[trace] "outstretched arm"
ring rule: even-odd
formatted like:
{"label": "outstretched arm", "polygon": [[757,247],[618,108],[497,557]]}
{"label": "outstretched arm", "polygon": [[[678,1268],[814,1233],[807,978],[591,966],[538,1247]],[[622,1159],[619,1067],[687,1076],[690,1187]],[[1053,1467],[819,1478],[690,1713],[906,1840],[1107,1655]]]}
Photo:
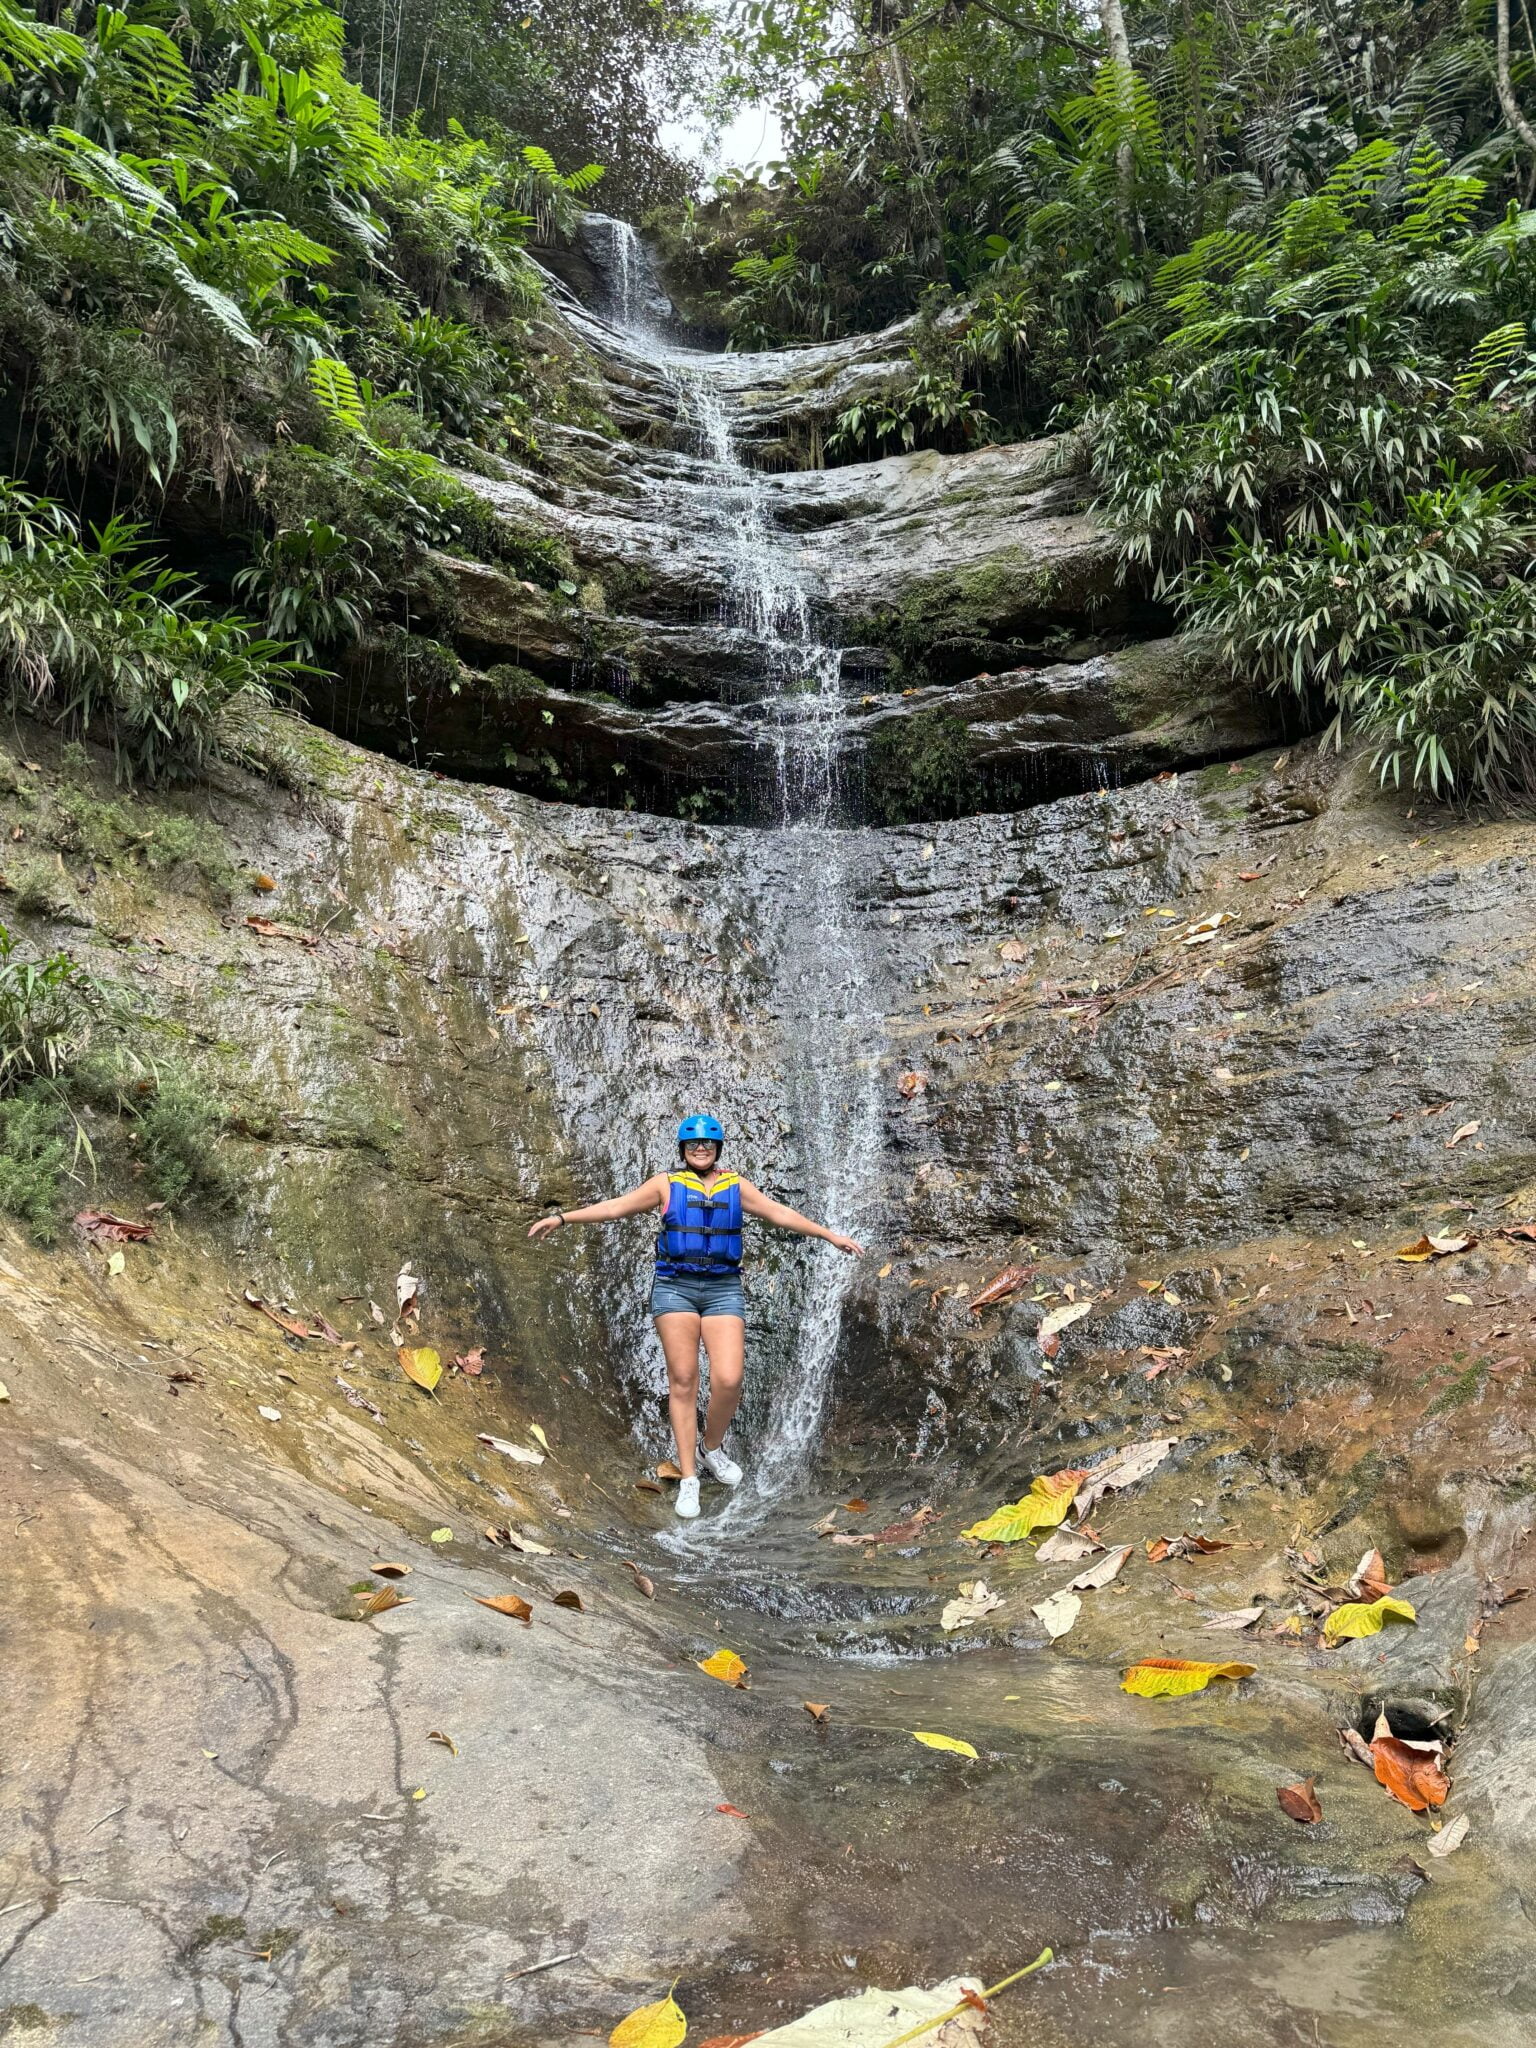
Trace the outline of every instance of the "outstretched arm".
{"label": "outstretched arm", "polygon": [[619,1219],[664,1207],[666,1197],[666,1175],[655,1175],[638,1187],[610,1200],[544,1217],[530,1226],[529,1238],[541,1238],[558,1230],[566,1223],[596,1223]]}
{"label": "outstretched arm", "polygon": [[847,1254],[861,1256],[864,1248],[851,1237],[838,1233],[792,1209],[767,1197],[751,1183],[743,1179],[740,1183],[743,1209],[745,1213],[792,1232],[824,1240]]}

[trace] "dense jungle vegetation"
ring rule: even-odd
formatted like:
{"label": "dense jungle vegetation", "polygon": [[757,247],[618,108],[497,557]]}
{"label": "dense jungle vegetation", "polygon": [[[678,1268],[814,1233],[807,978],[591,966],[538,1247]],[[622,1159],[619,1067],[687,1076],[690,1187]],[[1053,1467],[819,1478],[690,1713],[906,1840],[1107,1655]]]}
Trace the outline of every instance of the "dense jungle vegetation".
{"label": "dense jungle vegetation", "polygon": [[910,316],[909,369],[882,394],[847,407],[827,441],[830,460],[1064,429],[1064,459],[1087,470],[1132,575],[1146,577],[1230,662],[1368,738],[1383,776],[1455,798],[1525,795],[1536,785],[1536,598],[1531,453],[1536,212],[1536,32],[1526,0],[1250,0],[1072,8],[1053,0],[874,6],[856,29],[824,0],[750,0],[736,38],[742,76],[783,106],[788,161],[652,218],[683,305],[743,350],[816,340]]}
{"label": "dense jungle vegetation", "polygon": [[[907,370],[837,418],[821,454],[832,462],[1056,429],[1120,539],[1125,572],[1167,596],[1233,663],[1369,737],[1384,775],[1455,798],[1523,796],[1536,781],[1531,418],[1536,41],[1527,0],[1188,0],[1080,13],[1056,0],[832,7],[827,0],[748,0],[728,19],[723,70],[711,20],[673,0],[559,0],[540,13],[359,0],[346,18],[314,0],[25,8],[0,0],[0,665],[13,695],[109,736],[130,775],[190,774],[219,749],[281,767],[271,703],[366,639],[374,658],[446,673],[453,653],[415,630],[427,546],[503,559],[550,592],[578,592],[560,547],[499,520],[450,473],[505,451],[537,463],[541,417],[607,428],[540,312],[532,245],[560,238],[594,199],[649,219],[683,310],[742,349],[805,342],[909,317]],[[753,96],[781,106],[787,161],[699,198],[660,135],[665,111],[712,96],[717,113]]]}

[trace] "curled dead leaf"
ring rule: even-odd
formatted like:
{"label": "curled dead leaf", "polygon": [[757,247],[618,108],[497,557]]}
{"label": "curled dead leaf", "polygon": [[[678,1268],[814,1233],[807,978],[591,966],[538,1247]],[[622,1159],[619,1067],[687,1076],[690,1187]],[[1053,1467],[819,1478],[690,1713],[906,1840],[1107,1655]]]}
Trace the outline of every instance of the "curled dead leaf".
{"label": "curled dead leaf", "polygon": [[747,1820],[751,1817],[729,1802],[716,1803],[715,1812],[732,1817]]}
{"label": "curled dead leaf", "polygon": [[638,1589],[646,1599],[655,1599],[655,1583],[634,1563],[628,1560],[624,1560],[625,1567],[633,1574]]}
{"label": "curled dead leaf", "polygon": [[410,1574],[413,1568],[410,1564],[402,1562],[381,1561],[371,1564],[369,1569],[376,1575],[391,1579],[399,1579]]}
{"label": "curled dead leaf", "polygon": [[925,1074],[915,1071],[901,1073],[896,1084],[898,1093],[906,1100],[911,1100],[925,1092],[928,1086],[928,1078]]}
{"label": "curled dead leaf", "polygon": [[1377,1734],[1369,1744],[1375,1777],[1392,1795],[1412,1811],[1421,1812],[1432,1806],[1442,1806],[1449,1794],[1450,1784],[1440,1764],[1440,1744],[1422,1745],[1401,1740],[1393,1736]]}
{"label": "curled dead leaf", "polygon": [[1295,1821],[1306,1824],[1320,1822],[1324,1816],[1315,1789],[1315,1779],[1310,1777],[1297,1783],[1277,1788],[1277,1800],[1283,1811]]}
{"label": "curled dead leaf", "polygon": [[554,1605],[581,1613],[586,1611],[582,1598],[575,1590],[564,1589],[551,1596]]}
{"label": "curled dead leaf", "polygon": [[830,1710],[828,1703],[818,1703],[806,1701],[801,1703],[815,1721],[819,1723],[825,1720]]}
{"label": "curled dead leaf", "polygon": [[530,1603],[516,1595],[509,1594],[501,1596],[472,1596],[478,1603],[506,1616],[520,1620],[531,1627],[532,1609]]}
{"label": "curled dead leaf", "polygon": [[392,1586],[386,1586],[369,1595],[359,1596],[362,1602],[359,1611],[361,1618],[368,1618],[391,1610],[403,1604],[410,1604],[409,1597],[400,1595]]}
{"label": "curled dead leaf", "polygon": [[467,1376],[479,1376],[483,1371],[485,1352],[484,1347],[478,1347],[468,1352],[454,1357],[453,1364],[458,1371]]}
{"label": "curled dead leaf", "polygon": [[657,1479],[668,1481],[680,1481],[683,1476],[679,1467],[670,1460],[664,1460],[658,1464],[654,1471]]}
{"label": "curled dead leaf", "polygon": [[447,1748],[453,1755],[458,1756],[457,1746],[452,1738],[442,1731],[435,1730],[429,1732],[427,1739]]}
{"label": "curled dead leaf", "polygon": [[1412,1243],[1397,1250],[1393,1256],[1401,1263],[1424,1263],[1440,1257],[1450,1256],[1474,1248],[1477,1242],[1475,1237],[1464,1235],[1441,1235],[1425,1234]]}
{"label": "curled dead leaf", "polygon": [[1012,1264],[1004,1268],[968,1301],[968,1311],[973,1314],[1020,1291],[1035,1273],[1036,1269],[1033,1265]]}

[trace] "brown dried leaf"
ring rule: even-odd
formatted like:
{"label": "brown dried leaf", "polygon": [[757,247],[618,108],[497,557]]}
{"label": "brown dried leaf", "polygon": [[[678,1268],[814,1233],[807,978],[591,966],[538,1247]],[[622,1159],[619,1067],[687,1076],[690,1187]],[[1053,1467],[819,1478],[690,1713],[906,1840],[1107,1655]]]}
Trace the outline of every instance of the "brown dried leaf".
{"label": "brown dried leaf", "polygon": [[429,1732],[427,1739],[446,1747],[453,1755],[458,1756],[457,1746],[452,1738],[442,1731],[435,1730]]}
{"label": "brown dried leaf", "polygon": [[464,1354],[454,1356],[453,1366],[460,1372],[468,1376],[479,1376],[483,1371],[485,1352],[484,1347],[478,1347]]}
{"label": "brown dried leaf", "polygon": [[638,1589],[646,1599],[655,1599],[655,1583],[633,1561],[623,1560],[624,1564],[633,1574]]}
{"label": "brown dried leaf", "polygon": [[1315,1779],[1310,1777],[1297,1783],[1277,1788],[1277,1800],[1284,1812],[1295,1821],[1306,1824],[1320,1822],[1323,1817],[1322,1808],[1315,1791]]}
{"label": "brown dried leaf", "polygon": [[386,1586],[371,1594],[361,1596],[360,1618],[368,1618],[390,1610],[404,1604],[410,1604],[409,1596],[402,1596],[391,1586]]}
{"label": "brown dried leaf", "polygon": [[369,1568],[374,1574],[393,1580],[409,1575],[413,1568],[409,1563],[384,1561],[371,1564]]}
{"label": "brown dried leaf", "polygon": [[319,935],[260,916],[247,916],[244,923],[260,937],[294,941],[311,949],[319,944]]}
{"label": "brown dried leaf", "polygon": [[1372,1548],[1362,1556],[1349,1583],[1349,1590],[1356,1599],[1371,1602],[1385,1597],[1391,1591],[1391,1583],[1386,1575],[1385,1564],[1379,1549]]}
{"label": "brown dried leaf", "polygon": [[825,1720],[830,1710],[828,1703],[819,1703],[804,1701],[803,1706],[815,1721],[819,1723]]}
{"label": "brown dried leaf", "polygon": [[1010,1264],[1004,1268],[968,1301],[968,1311],[973,1314],[1010,1296],[1022,1289],[1037,1270],[1033,1265]]}
{"label": "brown dried leaf", "polygon": [[520,1620],[526,1625],[531,1625],[532,1609],[528,1602],[516,1595],[509,1594],[502,1596],[472,1596],[478,1603],[506,1616]]}
{"label": "brown dried leaf", "polygon": [[154,1224],[126,1219],[109,1212],[87,1209],[77,1213],[74,1220],[78,1229],[94,1241],[119,1243],[144,1241],[153,1235]]}
{"label": "brown dried leaf", "polygon": [[661,1480],[680,1481],[683,1476],[679,1467],[673,1462],[665,1459],[656,1466],[656,1477]]}
{"label": "brown dried leaf", "polygon": [[280,1312],[272,1307],[250,1289],[245,1289],[244,1296],[245,1301],[290,1335],[301,1341],[315,1334],[306,1322]]}
{"label": "brown dried leaf", "polygon": [[554,1605],[582,1613],[586,1611],[583,1601],[577,1591],[565,1589],[555,1593],[552,1597]]}
{"label": "brown dried leaf", "polygon": [[898,1092],[904,1099],[909,1100],[926,1091],[928,1084],[928,1078],[925,1074],[914,1071],[901,1073],[896,1084]]}

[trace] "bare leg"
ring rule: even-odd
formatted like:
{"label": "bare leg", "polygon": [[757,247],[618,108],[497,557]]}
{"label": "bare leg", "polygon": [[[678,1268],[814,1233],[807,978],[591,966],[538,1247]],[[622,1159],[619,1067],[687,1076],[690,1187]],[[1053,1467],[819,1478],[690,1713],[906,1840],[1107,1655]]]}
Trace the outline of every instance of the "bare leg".
{"label": "bare leg", "polygon": [[709,1361],[709,1394],[704,1436],[705,1449],[717,1450],[720,1446],[740,1403],[743,1379],[746,1325],[740,1317],[731,1314],[702,1317],[700,1324],[703,1342]]}
{"label": "bare leg", "polygon": [[656,1316],[655,1324],[663,1349],[668,1377],[669,1414],[676,1444],[679,1466],[685,1478],[696,1476],[697,1405],[699,1370],[700,1316],[690,1311],[670,1311]]}

